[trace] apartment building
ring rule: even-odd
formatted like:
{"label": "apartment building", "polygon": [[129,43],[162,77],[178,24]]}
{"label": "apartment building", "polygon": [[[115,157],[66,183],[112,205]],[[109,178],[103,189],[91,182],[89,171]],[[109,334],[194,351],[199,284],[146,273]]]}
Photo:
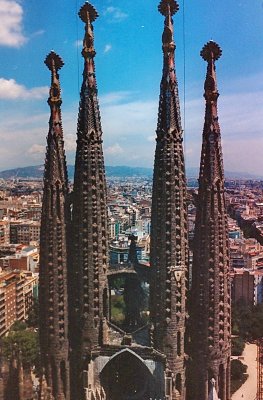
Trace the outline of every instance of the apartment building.
{"label": "apartment building", "polygon": [[22,273],[17,271],[15,272],[2,272],[0,275],[0,337],[5,335],[17,319],[18,320],[24,320],[27,318],[33,302],[33,297],[34,289],[38,282],[37,276],[31,272],[24,272]]}
{"label": "apartment building", "polygon": [[0,245],[4,245],[9,244],[10,240],[10,225],[9,221],[5,220],[1,220],[0,223]]}
{"label": "apartment building", "polygon": [[20,243],[28,245],[32,242],[39,242],[40,234],[40,222],[38,221],[33,221],[30,220],[26,221],[11,221],[10,224],[10,243]]}

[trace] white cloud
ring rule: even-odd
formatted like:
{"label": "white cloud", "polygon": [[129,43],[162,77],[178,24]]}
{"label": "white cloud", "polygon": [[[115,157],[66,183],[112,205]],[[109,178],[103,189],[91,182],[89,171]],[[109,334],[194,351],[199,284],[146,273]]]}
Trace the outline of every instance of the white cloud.
{"label": "white cloud", "polygon": [[130,97],[134,95],[134,92],[124,91],[120,91],[116,92],[111,92],[100,96],[100,104],[103,106],[117,104],[122,102],[127,102]]}
{"label": "white cloud", "polygon": [[23,9],[17,0],[0,0],[0,18],[1,22],[0,27],[0,45],[4,46],[15,47],[21,47],[27,40],[23,32],[23,28],[22,24],[23,18]]}
{"label": "white cloud", "polygon": [[32,37],[42,36],[45,32],[45,30],[41,29],[39,30],[38,30],[32,33],[31,36]]}
{"label": "white cloud", "polygon": [[106,44],[104,48],[104,52],[105,54],[111,51],[112,47],[112,45],[110,44]]}
{"label": "white cloud", "polygon": [[[101,111],[106,165],[123,165],[152,166],[154,158],[155,141],[158,107],[158,93],[156,88],[156,93],[149,99],[143,99],[141,93],[125,91],[108,93],[100,97]],[[262,159],[263,139],[262,133],[263,129],[262,117],[263,113],[263,91],[257,83],[253,92],[252,78],[250,87],[243,86],[240,92],[240,85],[232,80],[230,88],[225,81],[218,103],[219,120],[223,141],[223,152],[225,169],[231,171],[243,171],[263,175],[263,163]],[[49,112],[46,106],[44,113],[32,113],[32,105],[37,104],[33,101],[20,101],[23,108],[24,116],[21,109],[13,110],[0,110],[1,127],[0,134],[1,147],[0,151],[1,169],[27,165],[44,162],[44,151],[48,126]],[[201,143],[205,108],[204,100],[201,95],[190,98],[186,102],[186,116],[185,149],[186,163],[188,167],[197,167],[200,162]],[[62,112],[65,145],[68,163],[74,163],[76,143],[76,133],[78,106],[76,102]],[[263,82],[263,76],[261,80],[257,75],[254,82]],[[37,108],[42,105],[38,101]],[[1,80],[0,82],[0,98],[1,94]],[[23,98],[21,94],[17,99]],[[8,92],[5,88],[4,95]],[[27,94],[28,89],[24,88]]]}
{"label": "white cloud", "polygon": [[77,48],[78,47],[82,47],[83,45],[83,40],[81,39],[77,40],[74,42],[74,44]]}
{"label": "white cloud", "polygon": [[0,148],[0,169],[2,170],[14,167],[25,166],[44,163],[46,139],[49,114],[32,114],[32,102],[28,108],[22,110],[18,107],[15,112],[11,108],[0,111],[1,125],[0,136],[1,146],[5,151],[5,155]]}
{"label": "white cloud", "polygon": [[127,18],[128,16],[128,14],[124,13],[121,9],[117,7],[110,6],[106,8],[104,12],[104,15],[109,17],[110,18],[110,22],[120,22]]}
{"label": "white cloud", "polygon": [[[156,126],[158,103],[157,98],[155,101],[149,100],[138,100],[139,95],[134,99],[128,94],[126,99],[124,96],[122,91],[119,98],[117,93],[109,94],[108,97],[107,102],[102,102],[102,116],[103,130],[112,138],[120,137],[123,138],[129,138],[134,141],[134,136],[139,135],[146,140],[149,135],[154,134]],[[110,102],[110,98],[112,98],[112,103]]]}
{"label": "white cloud", "polygon": [[111,146],[107,147],[105,150],[105,154],[107,154],[113,156],[119,155],[124,153],[124,149],[117,143],[116,143]]}
{"label": "white cloud", "polygon": [[[223,140],[223,150],[225,169],[232,171],[243,171],[263,175],[263,167],[262,156],[263,140],[262,136],[263,128],[262,118],[263,112],[263,90],[258,83],[263,81],[263,76],[248,77],[249,84],[243,81],[242,86],[239,78],[230,84],[224,81],[224,86],[220,92],[225,94],[219,97],[218,104],[219,121]],[[124,150],[123,155],[119,155],[118,160],[120,164],[126,162],[131,165],[134,154],[138,159],[137,165],[151,165],[154,157],[155,139],[158,105],[158,95],[154,96],[154,100],[142,100],[139,93],[123,92],[112,92],[102,97],[102,122],[104,133],[104,141],[108,147],[113,142],[119,143]],[[200,160],[201,144],[205,110],[205,102],[201,95],[186,101],[185,153],[187,166],[192,167],[199,166]],[[106,153],[107,164],[111,162],[110,154]]]}
{"label": "white cloud", "polygon": [[23,99],[23,100],[30,99],[41,99],[48,95],[49,88],[47,87],[37,87],[29,89],[27,88],[23,85],[18,84],[14,79],[10,79],[0,78],[0,99],[10,100],[14,100]]}
{"label": "white cloud", "polygon": [[229,171],[238,172],[248,172],[255,175],[263,176],[263,164],[262,160],[263,138],[251,138],[247,137],[236,140],[224,139],[222,144],[223,148],[223,152],[224,164],[225,170]]}
{"label": "white cloud", "polygon": [[28,150],[28,153],[31,154],[39,155],[39,154],[43,155],[45,152],[45,146],[37,144],[33,144]]}
{"label": "white cloud", "polygon": [[[27,102],[21,101],[22,108],[17,107],[15,114],[13,108],[4,111],[0,109],[0,117],[1,121],[0,138],[1,145],[0,150],[0,170],[16,167],[28,166],[29,165],[43,164],[45,160],[46,139],[49,127],[48,123],[49,119],[49,113],[47,104],[43,104],[43,108],[48,112],[31,112],[37,107],[41,109],[41,105],[33,100],[32,102]],[[65,146],[67,153],[67,161],[72,164],[75,158],[76,138],[76,118],[77,106],[76,110],[63,113],[64,136]],[[75,108],[71,104],[71,109]]]}
{"label": "white cloud", "polygon": [[[115,92],[102,96],[102,105],[101,109],[105,148],[105,155],[106,165],[130,165],[147,166],[152,165],[154,153],[154,141],[150,142],[148,140],[149,135],[155,135],[158,103],[158,94],[155,101],[140,99],[140,94],[136,92],[126,92]],[[123,151],[119,152],[119,146]]]}
{"label": "white cloud", "polygon": [[[64,139],[65,149],[66,151],[71,152],[76,150],[76,138],[77,140],[76,134],[65,134],[64,132]],[[67,124],[66,126],[68,126]]]}
{"label": "white cloud", "polygon": [[[242,80],[239,78],[230,82],[226,81],[219,84],[221,95],[218,100],[218,108],[219,122],[221,129],[222,142],[224,162],[225,169],[229,171],[237,171],[254,173],[263,175],[263,167],[262,156],[263,140],[262,136],[263,128],[262,118],[263,112],[263,88],[261,87],[263,79],[263,74],[248,77]],[[186,102],[186,162],[190,167],[199,165],[202,135],[205,111],[205,101],[201,97]],[[192,149],[191,155],[187,152],[188,147]]]}

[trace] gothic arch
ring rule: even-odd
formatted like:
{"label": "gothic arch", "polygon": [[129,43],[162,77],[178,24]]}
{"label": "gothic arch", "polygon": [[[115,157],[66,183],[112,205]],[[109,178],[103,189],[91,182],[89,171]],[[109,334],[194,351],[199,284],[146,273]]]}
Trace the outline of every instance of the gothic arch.
{"label": "gothic arch", "polygon": [[176,376],[176,383],[175,381],[176,390],[178,393],[179,394],[183,393],[182,392],[182,378],[180,373],[179,372]]}
{"label": "gothic arch", "polygon": [[106,398],[113,400],[148,400],[154,396],[155,380],[152,374],[142,358],[132,351],[128,349],[124,349],[113,356],[111,358],[100,373],[100,380],[103,388],[106,394]]}
{"label": "gothic arch", "polygon": [[178,356],[181,356],[182,352],[182,348],[181,337],[181,333],[179,330],[177,333],[177,352]]}
{"label": "gothic arch", "polygon": [[225,368],[223,364],[220,364],[219,371],[218,387],[219,395],[220,399],[225,399],[224,394],[226,382],[225,381]]}

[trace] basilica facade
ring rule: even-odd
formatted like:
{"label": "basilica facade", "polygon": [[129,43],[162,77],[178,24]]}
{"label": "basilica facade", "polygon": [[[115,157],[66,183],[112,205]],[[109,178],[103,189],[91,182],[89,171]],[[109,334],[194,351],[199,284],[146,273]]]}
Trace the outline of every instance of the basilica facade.
{"label": "basilica facade", "polygon": [[[41,379],[40,398],[44,400],[148,400],[152,399],[181,400],[208,400],[217,393],[221,400],[230,400],[230,340],[231,334],[227,219],[224,195],[224,177],[217,107],[218,95],[215,64],[222,51],[215,42],[207,42],[200,54],[207,63],[207,73],[205,81],[205,117],[197,206],[192,284],[189,289],[189,258],[187,216],[187,195],[182,128],[175,62],[175,44],[173,18],[180,8],[176,0],[161,0],[158,9],[164,19],[162,42],[163,69],[161,77],[152,196],[150,267],[145,271],[136,257],[136,238],[131,237],[128,261],[119,268],[113,268],[109,262],[107,203],[106,183],[103,150],[103,139],[95,67],[94,23],[99,14],[88,1],[80,8],[79,15],[85,26],[82,54],[84,62],[83,79],[80,96],[77,130],[77,144],[73,193],[69,193],[63,136],[59,71],[63,66],[63,60],[53,51],[44,60],[51,73],[50,95],[48,100],[50,115],[45,166],[40,252],[40,340],[43,375]],[[111,282],[118,277],[125,279],[126,317],[122,329],[114,324],[111,318]],[[149,322],[141,321],[138,303],[142,282],[149,284]]]}

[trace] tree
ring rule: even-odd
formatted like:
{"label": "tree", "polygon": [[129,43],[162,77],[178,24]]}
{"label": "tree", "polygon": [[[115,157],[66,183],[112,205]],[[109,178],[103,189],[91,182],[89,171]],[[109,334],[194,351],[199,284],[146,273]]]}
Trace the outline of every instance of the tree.
{"label": "tree", "polygon": [[31,309],[28,315],[27,324],[29,327],[38,328],[39,324],[39,304],[38,299],[34,299],[33,302]]}
{"label": "tree", "polygon": [[263,327],[263,304],[259,304],[255,306],[250,307],[241,301],[232,306],[232,324],[233,332],[238,335],[245,340],[255,340],[262,337]]}
{"label": "tree", "polygon": [[23,330],[11,330],[7,337],[2,338],[1,342],[2,352],[4,356],[8,359],[10,359],[14,353],[20,352],[22,361],[24,366],[32,366],[38,364],[39,354],[39,345],[38,334],[32,330],[25,329]]}
{"label": "tree", "polygon": [[243,379],[243,375],[245,374],[247,370],[247,366],[245,365],[239,360],[234,359],[234,360],[231,361],[231,378],[234,380],[241,380]]}
{"label": "tree", "polygon": [[15,321],[11,328],[11,331],[17,332],[18,331],[24,331],[27,327],[26,323],[24,321],[20,321],[18,320],[16,321]]}
{"label": "tree", "polygon": [[243,352],[245,345],[245,343],[243,339],[239,337],[237,337],[232,339],[232,355],[237,356],[241,356]]}

